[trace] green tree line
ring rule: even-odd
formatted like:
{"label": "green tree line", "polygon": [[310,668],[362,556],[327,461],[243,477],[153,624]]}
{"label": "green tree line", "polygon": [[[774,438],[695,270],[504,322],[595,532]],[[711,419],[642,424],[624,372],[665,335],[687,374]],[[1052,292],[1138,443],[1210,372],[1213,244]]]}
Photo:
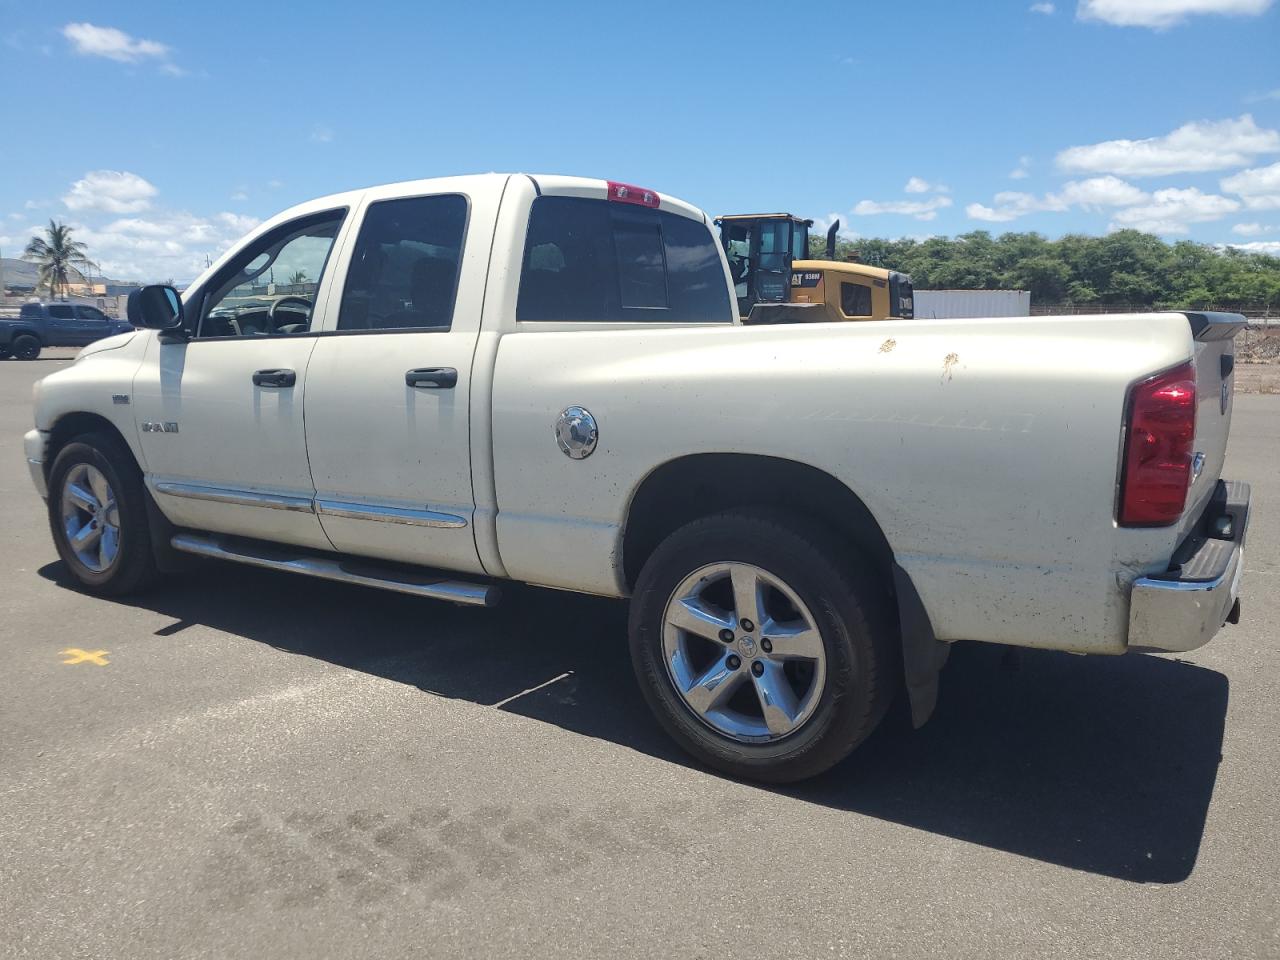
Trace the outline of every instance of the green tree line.
{"label": "green tree line", "polygon": [[[1280,305],[1280,257],[1185,241],[1170,244],[1154,236],[1129,229],[1098,237],[1071,234],[1052,241],[1037,233],[1007,233],[994,238],[987,230],[924,240],[861,239],[837,242],[836,259],[852,257],[861,262],[909,273],[917,289],[1022,289],[1031,291],[1033,303],[1130,304],[1159,308],[1268,307]],[[825,237],[811,236],[811,251],[816,255],[825,254]]]}

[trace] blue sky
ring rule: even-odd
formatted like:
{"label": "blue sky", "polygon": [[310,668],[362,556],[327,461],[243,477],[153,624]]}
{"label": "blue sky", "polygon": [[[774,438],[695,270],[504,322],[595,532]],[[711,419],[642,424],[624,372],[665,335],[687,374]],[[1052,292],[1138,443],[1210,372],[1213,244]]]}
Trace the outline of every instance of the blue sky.
{"label": "blue sky", "polygon": [[384,2],[308,4],[32,3],[0,0],[0,81],[7,117],[0,139],[0,249],[9,257],[50,216],[76,225],[109,276],[187,278],[255,222],[301,199],[373,183],[465,172],[524,170],[607,177],[656,187],[716,213],[784,209],[823,220],[837,214],[850,234],[877,236],[951,235],[973,229],[1098,233],[1128,225],[1166,236],[1280,251],[1280,6],[1277,0],[1027,0],[768,3],[659,2],[621,7],[597,3]]}

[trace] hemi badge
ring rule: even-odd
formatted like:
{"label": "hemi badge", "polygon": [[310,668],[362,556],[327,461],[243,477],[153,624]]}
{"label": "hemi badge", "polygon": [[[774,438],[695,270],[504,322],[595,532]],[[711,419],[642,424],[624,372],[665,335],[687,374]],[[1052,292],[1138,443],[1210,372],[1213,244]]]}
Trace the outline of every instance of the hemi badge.
{"label": "hemi badge", "polygon": [[116,394],[112,396],[112,404],[121,405],[127,405],[130,403],[130,399],[128,395]]}

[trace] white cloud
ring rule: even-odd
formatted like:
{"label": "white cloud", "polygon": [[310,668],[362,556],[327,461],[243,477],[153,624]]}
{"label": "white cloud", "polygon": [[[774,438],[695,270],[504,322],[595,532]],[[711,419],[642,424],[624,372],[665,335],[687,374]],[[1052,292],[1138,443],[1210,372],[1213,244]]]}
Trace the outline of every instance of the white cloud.
{"label": "white cloud", "polygon": [[1247,252],[1265,254],[1280,257],[1280,241],[1255,241],[1247,243],[1231,244],[1226,245],[1235,249]]}
{"label": "white cloud", "polygon": [[74,224],[75,236],[86,244],[95,263],[99,263],[104,274],[119,279],[161,279],[171,276],[183,280],[192,278],[204,269],[206,255],[215,258],[258,223],[258,219],[225,212],[205,218],[183,211],[164,211],[151,216],[118,218],[102,226]]}
{"label": "white cloud", "polygon": [[924,201],[882,201],[862,200],[855,205],[852,211],[854,215],[861,216],[892,214],[911,216],[918,220],[925,221],[934,220],[937,210],[952,206],[953,202],[948,196],[936,196]]}
{"label": "white cloud", "polygon": [[71,43],[77,53],[89,56],[99,56],[119,62],[134,63],[147,59],[167,59],[170,53],[170,47],[155,41],[133,37],[117,28],[97,26],[86,22],[82,23],[69,23],[62,28],[62,33]]}
{"label": "white cloud", "polygon": [[1205,194],[1196,188],[1170,188],[1154,191],[1148,203],[1125,207],[1117,211],[1109,228],[1114,229],[1130,228],[1153,234],[1182,234],[1188,232],[1188,224],[1217,220],[1240,209],[1241,204],[1229,198],[1213,194]]}
{"label": "white cloud", "polygon": [[72,184],[70,191],[62,199],[67,208],[76,211],[98,210],[110,213],[132,213],[147,209],[157,190],[150,182],[135,174],[123,171],[99,170],[89,172],[81,179]]}
{"label": "white cloud", "polygon": [[1147,199],[1147,194],[1133,185],[1115,176],[1108,175],[1066,183],[1059,194],[1048,195],[1065,207],[1077,206],[1093,210],[1104,207],[1120,207],[1139,203]]}
{"label": "white cloud", "polygon": [[1045,15],[1053,15],[1056,9],[1054,3],[1050,2],[1035,2],[1029,8],[1029,12]]}
{"label": "white cloud", "polygon": [[234,201],[244,201],[248,199],[248,195],[246,191],[242,189],[238,189],[230,195],[230,199]]}
{"label": "white cloud", "polygon": [[1276,228],[1256,222],[1234,224],[1232,228],[1232,232],[1238,235],[1245,236],[1257,236],[1275,232]]}
{"label": "white cloud", "polygon": [[1032,162],[1030,156],[1024,155],[1019,157],[1018,164],[1009,174],[1009,179],[1026,179],[1029,175],[1029,168]]}
{"label": "white cloud", "polygon": [[1100,173],[1106,172],[1134,176],[1153,176],[1186,172],[1203,172],[1245,165],[1261,154],[1280,153],[1280,131],[1259,128],[1250,114],[1235,119],[1190,122],[1163,136],[1135,140],[1123,139],[1106,141],[1090,145],[1069,147],[1058,154],[1056,160],[1059,168],[1071,172]]}
{"label": "white cloud", "polygon": [[1273,0],[1080,0],[1076,15],[1083,20],[1097,20],[1117,26],[1134,26],[1164,29],[1175,25],[1192,16],[1213,14],[1220,15],[1252,16],[1262,14],[1271,6]]}
{"label": "white cloud", "polygon": [[[827,231],[836,220],[845,220],[840,214],[832,212],[825,216],[813,217],[814,223],[812,229],[811,236],[818,237],[825,237]],[[843,239],[855,239],[860,235],[846,228],[847,219],[838,232],[838,236]]]}
{"label": "white cloud", "polygon": [[310,135],[310,139],[314,142],[321,143],[327,143],[333,141],[333,132],[330,128],[320,125],[314,126]]}
{"label": "white cloud", "polygon": [[1104,176],[1066,183],[1060,192],[1045,194],[1042,198],[1025,192],[1005,191],[995,194],[992,206],[975,203],[966,206],[966,214],[972,219],[990,222],[1007,222],[1032,213],[1041,212],[1064,212],[1075,207],[1091,210],[1137,204],[1149,199],[1149,195],[1131,184],[1114,176]]}
{"label": "white cloud", "polygon": [[911,194],[916,194],[932,192],[937,193],[950,193],[949,187],[940,183],[932,183],[916,176],[912,176],[908,180],[904,187],[904,192]]}
{"label": "white cloud", "polygon": [[1030,193],[1011,191],[1003,191],[996,194],[993,200],[994,206],[975,203],[968,204],[965,208],[966,215],[972,219],[988,222],[1007,222],[1037,211],[1045,209],[1037,198]]}
{"label": "white cloud", "polygon": [[1220,185],[1223,191],[1240,195],[1248,208],[1254,210],[1280,209],[1280,161],[1269,166],[1245,170],[1221,180]]}

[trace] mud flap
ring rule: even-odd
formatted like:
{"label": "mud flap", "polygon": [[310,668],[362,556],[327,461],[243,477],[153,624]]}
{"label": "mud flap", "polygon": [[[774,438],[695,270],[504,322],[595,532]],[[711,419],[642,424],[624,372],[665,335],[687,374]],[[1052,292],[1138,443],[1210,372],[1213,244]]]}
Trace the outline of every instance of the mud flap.
{"label": "mud flap", "polygon": [[185,555],[173,549],[171,542],[177,529],[160,510],[150,490],[144,485],[144,495],[153,556],[158,570],[163,573],[171,573],[180,572],[191,567],[191,560]]}
{"label": "mud flap", "polygon": [[950,645],[936,639],[928,614],[909,575],[903,568],[894,562],[893,573],[902,643],[904,678],[908,692],[913,727],[918,729],[924,725],[933,713],[937,700],[939,684],[939,674],[949,655]]}

